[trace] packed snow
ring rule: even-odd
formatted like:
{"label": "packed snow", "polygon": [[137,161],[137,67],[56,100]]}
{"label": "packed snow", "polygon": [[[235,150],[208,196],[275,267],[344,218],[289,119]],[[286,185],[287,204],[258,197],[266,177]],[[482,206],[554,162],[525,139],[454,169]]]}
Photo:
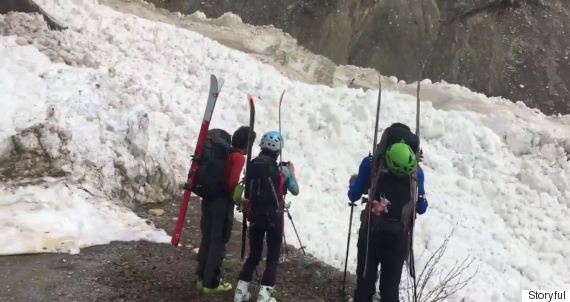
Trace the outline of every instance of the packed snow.
{"label": "packed snow", "polygon": [[0,255],[40,252],[55,252],[78,253],[80,248],[99,244],[105,244],[117,240],[144,240],[160,242],[164,242],[164,233],[150,229],[146,223],[127,208],[115,204],[102,196],[94,196],[78,187],[71,187],[60,181],[52,179],[46,179],[41,185],[22,184],[12,187],[0,184],[0,229],[4,233],[0,237]]}
{"label": "packed snow", "polygon": [[[248,122],[247,93],[258,95],[256,127],[258,134],[278,127],[278,96],[286,89],[283,112],[284,159],[295,163],[302,194],[290,198],[292,215],[308,252],[340,269],[344,260],[349,211],[346,194],[349,176],[357,172],[358,164],[371,148],[374,113],[378,91],[311,85],[290,80],[275,69],[242,52],[233,50],[194,32],[116,12],[91,0],[37,1],[52,16],[70,28],[66,31],[45,33],[36,30],[19,37],[0,37],[0,159],[10,159],[16,153],[42,151],[65,176],[57,180],[42,175],[45,186],[14,181],[0,196],[0,217],[24,216],[0,225],[3,253],[39,252],[46,246],[70,246],[61,251],[77,251],[77,247],[117,240],[149,240],[165,242],[165,235],[146,224],[119,204],[119,199],[128,203],[167,199],[185,177],[205,105],[210,73],[226,79],[211,124],[231,131]],[[466,256],[475,257],[478,273],[472,282],[449,301],[519,301],[521,289],[570,287],[570,222],[567,218],[570,213],[570,117],[549,117],[522,105],[498,99],[490,99],[459,86],[424,82],[422,88],[430,93],[422,99],[421,134],[430,209],[418,219],[415,235],[415,251],[420,269],[426,256],[440,245],[447,233],[456,228],[441,266],[447,268]],[[415,125],[415,97],[404,90],[382,91],[381,130],[397,121]],[[355,271],[356,240],[352,241],[349,269]],[[292,227],[287,227],[288,244],[296,244]],[[35,139],[27,139],[26,130],[38,128]],[[353,238],[357,236],[359,221],[354,219]],[[32,241],[22,244],[23,232]],[[43,242],[54,239],[57,244]]]}
{"label": "packed snow", "polygon": [[[110,181],[118,160],[97,134],[101,126],[95,116],[102,114],[91,108],[98,105],[95,94],[88,92],[92,72],[51,63],[47,57],[31,46],[18,47],[13,37],[0,37],[0,105],[0,160],[7,167],[0,169],[11,175],[23,176],[4,180],[0,186],[0,255],[42,252],[63,252],[78,253],[80,248],[113,241],[146,240],[158,242],[169,242],[166,233],[149,225],[130,210],[95,185],[104,179],[106,172]],[[40,158],[30,165],[11,165],[25,153]],[[96,181],[88,182],[90,169],[98,172],[100,178]],[[59,174],[64,176],[56,179],[51,174]],[[99,107],[106,114],[110,114],[109,110]],[[86,93],[82,99],[82,88]]]}

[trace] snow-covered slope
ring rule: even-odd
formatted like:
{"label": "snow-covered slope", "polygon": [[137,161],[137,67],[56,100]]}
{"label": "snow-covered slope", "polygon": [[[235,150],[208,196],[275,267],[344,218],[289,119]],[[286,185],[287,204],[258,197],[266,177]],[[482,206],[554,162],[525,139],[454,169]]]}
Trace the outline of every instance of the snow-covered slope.
{"label": "snow-covered slope", "polygon": [[[293,203],[291,211],[308,252],[339,268],[343,264],[349,211],[346,194],[348,179],[371,148],[373,122],[377,91],[310,85],[289,80],[274,69],[241,52],[229,49],[196,33],[171,26],[117,13],[90,0],[43,0],[38,3],[70,29],[63,32],[31,30],[41,22],[19,17],[22,27],[13,30],[22,36],[0,38],[1,65],[0,104],[2,119],[0,158],[12,159],[19,153],[40,153],[53,163],[49,168],[58,172],[58,180],[76,190],[68,198],[80,197],[96,207],[105,208],[103,200],[138,202],[167,199],[183,181],[201,118],[211,72],[226,79],[211,126],[232,130],[248,121],[246,93],[259,95],[256,129],[260,132],[277,128],[277,101],[282,90],[286,90],[284,113],[285,159],[296,163],[302,194],[288,199]],[[422,103],[422,141],[430,207],[426,215],[420,217],[416,231],[416,255],[428,253],[436,248],[456,224],[456,229],[442,265],[447,267],[467,255],[475,257],[479,273],[472,283],[452,300],[459,301],[518,301],[521,288],[562,288],[570,286],[570,224],[567,219],[570,206],[569,117],[548,117],[524,107],[485,97],[454,85],[425,82],[424,88],[431,93]],[[415,124],[415,98],[406,92],[383,91],[382,129],[397,121]],[[44,193],[37,188],[26,193],[0,196],[0,212],[33,200]],[[81,237],[82,246],[101,242],[94,234],[81,233],[75,240]],[[15,243],[22,239],[17,232],[2,232],[2,241]],[[127,235],[116,233],[114,240],[139,239],[135,230]],[[36,250],[13,245],[6,252],[32,252]],[[356,245],[353,239],[350,268],[354,271]],[[153,240],[165,240],[147,228],[142,228]],[[82,188],[99,198],[88,198],[76,192]],[[430,99],[446,106],[449,110],[436,109]],[[46,56],[72,65],[50,62]],[[353,231],[355,237],[359,223],[355,218]],[[288,227],[288,236],[294,239],[293,229]],[[122,218],[107,217],[126,225]],[[32,228],[28,229],[44,232],[44,227]],[[80,223],[89,224],[91,219],[83,219]],[[43,202],[53,204],[53,198]]]}

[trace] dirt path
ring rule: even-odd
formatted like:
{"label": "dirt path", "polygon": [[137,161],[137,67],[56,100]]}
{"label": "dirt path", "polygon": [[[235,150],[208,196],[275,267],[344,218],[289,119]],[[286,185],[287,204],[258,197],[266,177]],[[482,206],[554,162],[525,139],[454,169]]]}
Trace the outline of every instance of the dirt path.
{"label": "dirt path", "polygon": [[[195,279],[196,255],[193,249],[199,242],[199,202],[192,201],[190,210],[189,223],[183,235],[182,247],[175,248],[167,244],[159,244],[144,242],[116,242],[111,244],[83,249],[79,255],[57,254],[46,254],[0,257],[0,266],[2,270],[0,277],[0,301],[34,302],[41,301],[60,302],[81,301],[115,301],[120,302],[133,301],[187,301],[231,301],[232,294],[213,296],[205,296],[197,292],[194,285]],[[339,290],[342,273],[309,257],[300,256],[298,251],[290,247],[290,254],[286,261],[281,264],[278,279],[278,301],[339,301]],[[228,246],[228,254],[225,263],[227,279],[235,283],[240,267],[241,224],[235,221],[232,238]],[[146,216],[158,226],[168,230],[172,229],[177,211],[177,205],[172,203],[161,205],[155,205],[140,210],[141,216]],[[166,213],[158,218],[147,215],[147,208],[163,208]]]}

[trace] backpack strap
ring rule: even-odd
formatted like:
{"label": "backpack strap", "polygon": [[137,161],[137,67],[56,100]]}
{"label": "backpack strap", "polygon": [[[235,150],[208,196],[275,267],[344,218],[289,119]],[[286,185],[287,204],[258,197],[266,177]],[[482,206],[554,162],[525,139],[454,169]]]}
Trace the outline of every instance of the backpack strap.
{"label": "backpack strap", "polygon": [[413,227],[416,217],[417,217],[416,210],[418,199],[418,179],[419,167],[416,167],[416,169],[414,173],[410,176],[410,196],[412,200],[413,211],[410,218],[410,222],[412,227]]}
{"label": "backpack strap", "polygon": [[267,180],[272,192],[274,199],[275,203],[276,201],[277,210],[278,214],[282,212],[282,204],[281,199],[278,194],[278,189],[275,188],[273,181],[269,176],[267,179]]}

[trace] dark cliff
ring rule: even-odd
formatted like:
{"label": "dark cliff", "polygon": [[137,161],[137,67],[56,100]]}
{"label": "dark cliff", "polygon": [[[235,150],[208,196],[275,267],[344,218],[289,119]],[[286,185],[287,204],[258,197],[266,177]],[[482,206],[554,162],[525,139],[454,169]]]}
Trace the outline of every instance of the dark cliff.
{"label": "dark cliff", "polygon": [[377,0],[199,0],[151,0],[155,5],[174,11],[189,13],[199,10],[211,17],[216,17],[226,12],[239,14],[245,22],[257,25],[271,24],[283,29],[298,39],[299,43],[312,51],[326,56],[338,63],[377,68],[385,75],[394,75],[406,81],[415,81],[419,73],[419,61],[426,61],[423,77],[437,81],[442,80],[463,85],[491,96],[502,96],[514,101],[520,100],[547,113],[570,113],[570,1],[558,0]]}

